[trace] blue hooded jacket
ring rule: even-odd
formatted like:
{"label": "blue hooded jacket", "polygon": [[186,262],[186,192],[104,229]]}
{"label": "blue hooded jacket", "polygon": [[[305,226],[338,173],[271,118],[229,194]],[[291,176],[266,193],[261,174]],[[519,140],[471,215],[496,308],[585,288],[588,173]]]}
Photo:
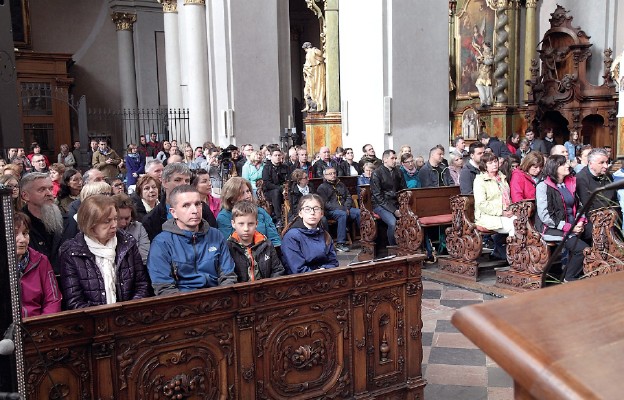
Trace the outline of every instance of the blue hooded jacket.
{"label": "blue hooded jacket", "polygon": [[298,218],[284,236],[282,240],[282,244],[281,248],[283,260],[287,268],[289,274],[295,274],[307,272],[322,268],[334,268],[339,266],[333,242],[327,233],[320,226],[315,229],[310,229],[305,226],[302,221]]}
{"label": "blue hooded jacket", "polygon": [[163,224],[163,231],[154,238],[151,245],[147,265],[155,294],[159,295],[171,293],[192,291],[198,289],[233,284],[237,282],[237,276],[234,270],[234,263],[223,235],[216,229],[211,227],[203,219],[198,232],[192,232],[183,230],[178,227],[173,218]]}
{"label": "blue hooded jacket", "polygon": [[[274,247],[281,246],[281,238],[269,214],[262,207],[258,207],[258,224],[256,230],[266,236],[271,242]],[[231,222],[232,218],[232,214],[231,210],[227,210],[223,207],[217,215],[217,220],[218,228],[225,238],[229,238],[234,231]]]}

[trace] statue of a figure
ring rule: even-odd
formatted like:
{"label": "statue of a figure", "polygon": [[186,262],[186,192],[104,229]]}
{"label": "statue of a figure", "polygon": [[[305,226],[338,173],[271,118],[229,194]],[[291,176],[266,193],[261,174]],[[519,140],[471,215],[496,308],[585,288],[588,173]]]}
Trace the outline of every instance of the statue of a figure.
{"label": "statue of a figure", "polygon": [[481,107],[488,107],[492,105],[492,70],[494,62],[493,54],[491,48],[491,44],[488,42],[484,42],[482,46],[483,52],[477,57],[478,67],[478,76],[475,84],[478,90],[481,104]]}
{"label": "statue of a figure", "polygon": [[612,78],[616,83],[619,95],[618,108],[618,112],[617,117],[620,118],[624,117],[624,75],[622,72],[622,63],[624,60],[624,50],[621,54],[616,57],[612,64],[611,69],[611,74]]}
{"label": "statue of a figure", "polygon": [[303,75],[305,83],[304,93],[306,107],[301,112],[312,111],[320,112],[325,110],[325,60],[322,51],[312,46],[310,42],[305,42],[302,47],[306,51],[305,62],[303,68]]}

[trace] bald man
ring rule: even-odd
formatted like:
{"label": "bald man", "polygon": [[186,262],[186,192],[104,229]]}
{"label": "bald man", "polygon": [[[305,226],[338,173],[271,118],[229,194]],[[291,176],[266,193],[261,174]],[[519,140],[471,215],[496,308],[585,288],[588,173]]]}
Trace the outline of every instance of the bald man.
{"label": "bald man", "polygon": [[319,154],[320,158],[313,166],[313,176],[316,178],[324,178],[324,171],[328,168],[333,168],[337,171],[342,171],[342,169],[338,168],[338,165],[335,161],[331,159],[331,155],[329,147],[320,147]]}

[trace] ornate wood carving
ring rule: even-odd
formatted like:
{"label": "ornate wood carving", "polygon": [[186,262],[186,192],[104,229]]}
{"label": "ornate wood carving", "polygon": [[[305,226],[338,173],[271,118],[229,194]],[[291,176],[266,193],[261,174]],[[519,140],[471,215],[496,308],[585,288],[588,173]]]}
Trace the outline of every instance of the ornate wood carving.
{"label": "ornate wood carving", "polygon": [[593,225],[592,236],[592,246],[585,249],[584,254],[583,268],[584,274],[591,277],[620,271],[624,270],[624,244],[616,230],[616,223],[618,219],[618,214],[616,210],[609,208],[601,208],[591,212],[589,218]]}
{"label": "ornate wood carving", "polygon": [[272,209],[271,204],[266,197],[264,193],[264,183],[262,179],[257,179],[256,183],[258,203],[259,206],[265,209],[270,216],[272,213]]}
{"label": "ornate wood carving", "polygon": [[451,198],[450,203],[453,217],[452,226],[446,229],[446,238],[447,248],[450,258],[459,262],[463,261],[468,263],[475,262],[482,251],[482,238],[474,223],[474,198],[470,195],[459,195]]}
{"label": "ornate wood carving", "polygon": [[370,185],[362,185],[360,195],[360,223],[361,243],[362,249],[357,258],[361,261],[375,259],[375,244],[378,232],[377,228],[377,224],[372,211]]}
{"label": "ornate wood carving", "polygon": [[420,224],[418,217],[412,209],[411,204],[412,191],[408,191],[401,192],[398,197],[399,203],[399,208],[401,216],[397,221],[395,233],[396,240],[399,247],[399,251],[400,255],[415,254],[422,250],[421,249],[424,237],[424,231]]}
{"label": "ornate wood carving", "polygon": [[[203,399],[244,398],[273,399],[407,398],[422,397],[424,382],[418,360],[422,356],[420,306],[422,285],[419,271],[422,255],[387,261],[199,291],[178,296],[161,297],[27,319],[24,323],[30,332],[36,332],[37,345],[45,358],[40,360],[32,341],[24,341],[28,399],[111,399],[129,400],[140,399]],[[52,373],[56,384],[53,388],[46,377],[46,368]],[[232,308],[247,297],[248,307]]]}

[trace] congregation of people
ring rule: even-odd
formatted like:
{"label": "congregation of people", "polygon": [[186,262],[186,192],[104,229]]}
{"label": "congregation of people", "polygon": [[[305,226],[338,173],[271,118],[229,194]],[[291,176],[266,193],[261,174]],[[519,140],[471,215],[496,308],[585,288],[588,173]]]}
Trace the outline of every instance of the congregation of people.
{"label": "congregation of people", "polygon": [[[469,147],[462,137],[454,139],[447,154],[443,145],[434,146],[425,157],[413,154],[409,146],[384,150],[380,160],[371,144],[364,145],[358,162],[353,149],[323,147],[310,158],[305,147],[294,146],[286,150],[270,143],[255,150],[252,143],[220,149],[209,141],[198,147],[172,140],[158,141],[155,132],[128,145],[122,158],[104,138],[90,141],[86,167],[78,162],[85,157],[77,140],[72,151],[63,143],[55,163],[51,163],[34,142],[28,155],[23,148],[9,148],[1,167],[0,184],[12,189],[17,265],[21,283],[24,317],[194,290],[338,267],[337,253],[350,251],[350,238],[360,223],[359,200],[343,182],[344,177],[357,177],[358,191],[367,184],[370,190],[373,214],[386,224],[388,244],[396,245],[396,222],[402,217],[397,193],[404,189],[458,186],[462,194],[473,194],[475,223],[492,234],[492,257],[505,259],[505,237],[515,234],[510,204],[528,199],[536,202],[535,226],[547,241],[560,241],[567,236],[565,281],[577,280],[582,275],[583,249],[591,244],[591,227],[586,216],[576,217],[594,189],[612,182],[610,149],[583,145],[575,131],[564,144],[557,144],[550,129],[542,140],[530,129],[523,135],[512,133],[506,143],[483,132]],[[617,193],[606,190],[590,209],[617,204]],[[429,261],[436,256],[430,242],[437,233],[427,228],[425,246]],[[268,210],[260,205],[260,194],[269,204]]]}

